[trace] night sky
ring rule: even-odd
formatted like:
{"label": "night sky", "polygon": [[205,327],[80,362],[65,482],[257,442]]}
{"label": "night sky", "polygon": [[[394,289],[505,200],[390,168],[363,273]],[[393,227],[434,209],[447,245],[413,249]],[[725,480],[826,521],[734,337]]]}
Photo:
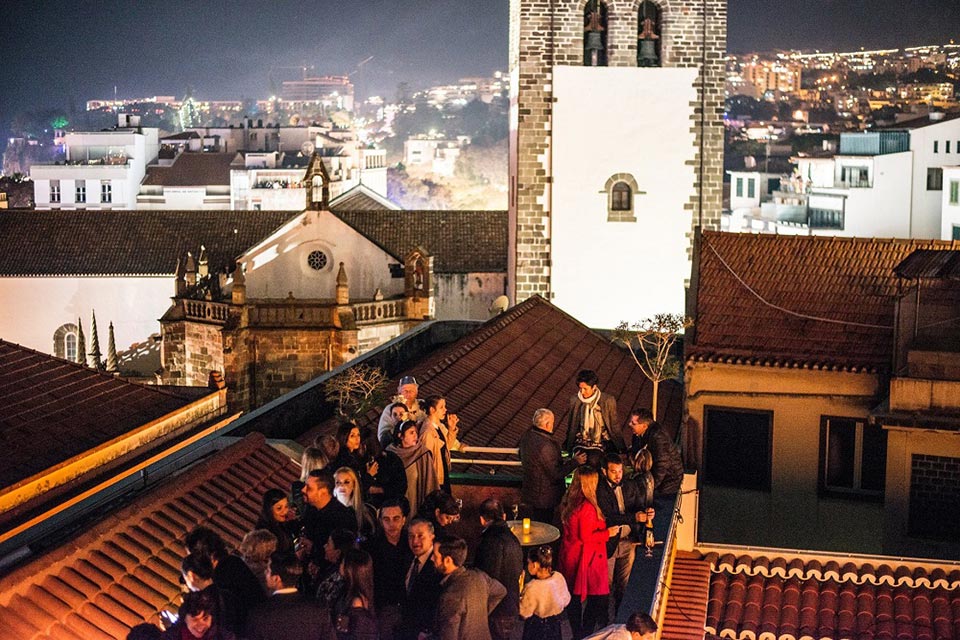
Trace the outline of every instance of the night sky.
{"label": "night sky", "polygon": [[[182,0],[91,0],[7,0],[0,11],[3,27],[0,50],[0,122],[4,127],[18,110],[50,107],[82,109],[86,99],[112,97],[116,85],[119,98],[183,94],[190,85],[198,98],[268,97],[271,71],[276,79],[295,77],[301,64],[313,65],[315,74],[353,73],[366,57],[375,57],[352,76],[361,97],[376,92],[392,97],[399,82],[406,81],[414,88],[507,68],[508,0],[362,0],[189,2]],[[960,0],[729,0],[729,50],[739,52],[777,48],[836,49],[893,47],[946,42],[952,37],[960,38]]]}

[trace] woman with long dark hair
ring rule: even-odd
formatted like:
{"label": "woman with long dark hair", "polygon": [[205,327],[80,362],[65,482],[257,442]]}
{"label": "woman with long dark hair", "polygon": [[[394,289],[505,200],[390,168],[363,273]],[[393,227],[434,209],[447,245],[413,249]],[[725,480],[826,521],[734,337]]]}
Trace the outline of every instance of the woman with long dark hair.
{"label": "woman with long dark hair", "polygon": [[608,581],[606,545],[609,534],[603,515],[597,503],[596,492],[599,476],[595,468],[584,465],[575,470],[572,481],[560,504],[563,533],[560,550],[560,571],[566,578],[569,590],[573,596],[567,611],[574,639],[578,640],[598,628],[606,625],[608,620],[609,585]]}
{"label": "woman with long dark hair", "polygon": [[439,488],[435,472],[432,455],[419,439],[417,422],[412,421],[406,421],[398,425],[394,433],[394,444],[389,446],[388,450],[397,455],[400,459],[403,465],[407,482],[406,495],[411,510],[410,519],[417,514],[417,509],[422,500],[431,492]]}
{"label": "woman with long dark hair", "polygon": [[377,620],[374,611],[373,565],[371,556],[365,550],[350,549],[345,552],[340,565],[340,572],[343,577],[345,585],[344,594],[341,600],[336,621],[338,640],[377,640],[378,636]]}
{"label": "woman with long dark hair", "polygon": [[264,493],[261,510],[255,529],[266,529],[275,535],[277,539],[277,545],[276,552],[287,553],[294,551],[294,541],[300,528],[300,525],[295,508],[290,505],[287,493],[279,489],[271,488]]}
{"label": "woman with long dark hair", "polygon": [[571,599],[565,579],[559,572],[553,570],[553,551],[550,546],[544,545],[530,550],[527,557],[527,571],[531,577],[523,587],[519,605],[519,615],[525,619],[522,640],[562,640],[561,625],[561,616]]}

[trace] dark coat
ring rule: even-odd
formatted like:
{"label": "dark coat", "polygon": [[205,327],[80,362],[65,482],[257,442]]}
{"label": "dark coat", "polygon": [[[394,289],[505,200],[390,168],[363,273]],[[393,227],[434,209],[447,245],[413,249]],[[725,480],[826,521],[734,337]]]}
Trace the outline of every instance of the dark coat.
{"label": "dark coat", "polygon": [[493,613],[493,617],[509,617],[516,618],[519,614],[519,577],[524,568],[523,552],[518,539],[510,530],[506,522],[502,520],[491,523],[482,533],[475,560],[475,568],[480,569],[506,587],[506,595]]}
{"label": "dark coat", "polygon": [[506,591],[503,585],[482,571],[465,569],[461,566],[444,578],[441,595],[437,603],[434,630],[438,640],[491,640],[488,617],[505,595]]}
{"label": "dark coat", "polygon": [[[632,531],[638,527],[634,517],[637,512],[645,509],[642,498],[634,482],[625,480],[621,484],[624,503],[624,514],[620,514],[614,489],[602,474],[597,487],[597,502],[603,513],[607,527],[622,525],[629,525]],[[607,542],[607,557],[612,557],[622,536],[618,534],[609,538]]]}
{"label": "dark coat", "polygon": [[653,459],[653,465],[651,472],[653,476],[656,495],[675,495],[680,489],[683,480],[684,470],[680,449],[670,438],[662,427],[655,421],[650,423],[646,431],[642,437],[634,435],[631,450],[634,454],[645,446],[649,450]]}
{"label": "dark coat", "polygon": [[306,598],[299,593],[281,593],[272,596],[249,612],[245,636],[246,640],[335,640],[336,636],[332,626],[330,612],[312,600]]}
{"label": "dark coat", "polygon": [[[624,439],[622,427],[617,410],[616,398],[612,395],[605,393],[601,390],[601,396],[597,403],[605,426],[610,436],[610,446],[617,451],[624,451],[628,442]],[[567,435],[565,441],[565,450],[569,452],[573,451],[579,431],[582,426],[582,422],[580,418],[580,408],[582,404],[577,394],[573,394],[569,403]]]}
{"label": "dark coat", "polygon": [[[433,625],[437,602],[439,598],[441,589],[440,582],[442,578],[429,556],[407,594],[401,610],[401,628],[405,636],[415,637],[419,631],[429,631]],[[410,567],[406,567],[403,574],[405,578]]]}
{"label": "dark coat", "polygon": [[572,459],[565,463],[562,459],[560,446],[551,434],[534,426],[523,434],[519,444],[522,473],[521,501],[527,506],[538,509],[555,509],[559,504],[565,490],[564,477],[577,466],[577,462]]}
{"label": "dark coat", "polygon": [[237,633],[244,628],[247,613],[251,608],[264,600],[266,596],[259,580],[241,558],[237,555],[229,554],[218,561],[213,573],[213,584],[219,591],[224,608],[221,621],[225,627]]}

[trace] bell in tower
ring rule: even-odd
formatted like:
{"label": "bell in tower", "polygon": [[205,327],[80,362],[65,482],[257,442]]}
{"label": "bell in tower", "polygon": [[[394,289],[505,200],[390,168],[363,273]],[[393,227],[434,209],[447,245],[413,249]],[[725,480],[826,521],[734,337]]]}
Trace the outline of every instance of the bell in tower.
{"label": "bell in tower", "polygon": [[660,56],[658,50],[658,46],[660,38],[658,9],[656,5],[648,0],[641,4],[638,17],[638,44],[637,63],[639,67],[660,67]]}
{"label": "bell in tower", "polygon": [[607,66],[606,40],[606,31],[607,15],[606,6],[598,0],[588,0],[584,14],[584,66]]}

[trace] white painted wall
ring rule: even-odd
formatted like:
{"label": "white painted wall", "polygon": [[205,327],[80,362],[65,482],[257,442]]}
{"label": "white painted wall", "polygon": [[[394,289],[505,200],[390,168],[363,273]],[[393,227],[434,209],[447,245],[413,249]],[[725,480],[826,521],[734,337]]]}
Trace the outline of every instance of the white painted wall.
{"label": "white painted wall", "polygon": [[950,203],[951,190],[950,186],[951,182],[958,182],[958,191],[960,191],[960,166],[953,166],[951,167],[944,167],[944,177],[942,198],[940,239],[946,240],[950,240],[960,236],[960,202],[956,203]]}
{"label": "white painted wall", "polygon": [[[239,258],[245,269],[248,298],[286,298],[291,291],[296,298],[311,299],[334,299],[336,279],[340,261],[344,262],[352,300],[372,299],[375,291],[379,287],[386,298],[403,293],[404,279],[391,277],[389,265],[398,261],[329,212],[307,211],[290,221],[265,240],[252,248]],[[314,250],[324,251],[328,260],[324,269],[320,271],[313,270],[307,263],[307,256]]]}
{"label": "white painted wall", "polygon": [[487,320],[491,316],[489,309],[496,298],[506,293],[506,273],[470,273],[468,274],[441,274],[435,276],[436,288],[436,320]]}
{"label": "white painted wall", "polygon": [[116,348],[121,351],[136,342],[141,342],[160,329],[158,320],[170,305],[170,299],[174,292],[173,274],[167,276],[137,277],[0,277],[0,324],[0,338],[46,353],[53,353],[53,334],[60,326],[81,319],[87,341],[91,338],[91,312],[96,311],[101,351],[106,355],[109,322],[114,322]]}
{"label": "white painted wall", "polygon": [[[960,158],[960,119],[955,119],[911,130],[910,141],[910,148],[914,156],[912,188],[913,222],[913,238],[940,238],[942,230],[941,215],[941,206],[943,195],[942,190],[927,190],[927,168],[956,164]],[[948,141],[950,145],[950,153],[945,152]],[[938,143],[934,154],[934,140]]]}
{"label": "white painted wall", "polygon": [[[635,321],[660,312],[684,312],[684,282],[691,276],[688,255],[691,212],[683,208],[694,194],[695,174],[693,164],[695,153],[691,103],[696,102],[696,69],[668,68],[618,68],[556,67],[554,71],[553,139],[552,232],[551,278],[555,304],[591,327],[610,328],[622,321]],[[609,177],[620,172],[633,174],[643,194],[634,194],[634,210],[638,222],[607,222],[607,196],[603,189]]]}

